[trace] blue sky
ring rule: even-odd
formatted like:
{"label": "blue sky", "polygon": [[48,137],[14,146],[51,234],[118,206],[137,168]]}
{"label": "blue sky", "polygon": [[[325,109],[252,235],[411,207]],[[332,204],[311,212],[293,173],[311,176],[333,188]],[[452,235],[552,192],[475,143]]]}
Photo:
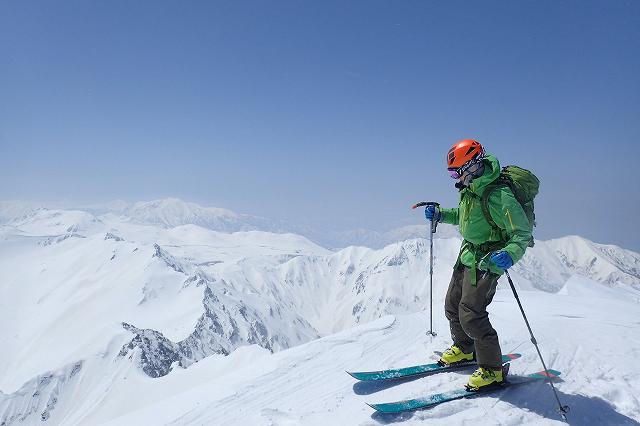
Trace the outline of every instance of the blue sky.
{"label": "blue sky", "polygon": [[379,229],[422,221],[420,215],[407,209],[412,202],[430,198],[452,207],[458,199],[444,165],[445,152],[458,138],[477,138],[505,164],[514,163],[533,170],[541,179],[536,236],[545,239],[573,233],[640,251],[637,221],[640,193],[637,187],[637,141],[640,130],[640,2],[622,1],[530,1],[442,2],[418,1],[209,1],[205,2],[125,1],[4,1],[0,10],[0,199],[88,202],[122,199],[133,201],[172,196],[242,212],[337,229],[368,227]]}

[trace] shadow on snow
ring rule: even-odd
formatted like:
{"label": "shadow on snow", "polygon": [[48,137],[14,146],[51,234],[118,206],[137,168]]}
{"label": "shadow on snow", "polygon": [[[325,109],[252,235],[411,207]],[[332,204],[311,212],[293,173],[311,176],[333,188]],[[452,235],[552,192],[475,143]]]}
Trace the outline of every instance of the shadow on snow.
{"label": "shadow on snow", "polygon": [[[561,403],[570,407],[566,423],[570,425],[586,425],[591,424],[604,426],[609,425],[614,426],[633,425],[640,426],[639,422],[616,411],[615,407],[600,397],[564,393],[556,389]],[[554,420],[562,420],[557,409],[557,403],[548,384],[539,383],[529,387],[530,392],[511,392],[507,390],[501,395],[500,399],[513,405],[537,414],[542,417]]]}
{"label": "shadow on snow", "polygon": [[414,381],[425,377],[423,376],[417,376],[408,378],[391,380],[377,381],[365,382],[367,381],[358,382],[353,385],[353,390],[355,394],[360,395],[368,395],[391,388],[396,386]]}
{"label": "shadow on snow", "polygon": [[[561,403],[570,407],[566,423],[570,425],[580,426],[592,424],[602,426],[640,426],[640,422],[618,412],[610,403],[599,397],[564,393],[556,389]],[[557,409],[557,403],[548,385],[541,383],[527,385],[528,391],[517,391],[513,389],[508,389],[492,395],[497,398],[514,406],[551,420],[563,421]],[[438,406],[434,406],[423,410],[393,414],[386,414],[375,411],[370,418],[382,424],[400,423],[409,420],[419,411],[427,412]],[[490,395],[479,396],[466,399],[483,398],[491,398]]]}

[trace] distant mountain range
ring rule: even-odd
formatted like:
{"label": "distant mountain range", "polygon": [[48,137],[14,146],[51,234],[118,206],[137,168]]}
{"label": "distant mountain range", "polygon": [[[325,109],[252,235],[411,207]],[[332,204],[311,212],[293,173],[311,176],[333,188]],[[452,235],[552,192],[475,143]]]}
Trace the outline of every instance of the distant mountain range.
{"label": "distant mountain range", "polygon": [[[86,406],[99,403],[113,373],[132,367],[153,378],[169,375],[175,369],[188,367],[208,357],[226,355],[245,345],[258,345],[274,353],[388,315],[408,314],[423,310],[429,303],[428,273],[429,243],[425,238],[405,238],[423,233],[423,227],[410,227],[378,235],[356,232],[343,240],[360,239],[379,243],[387,239],[400,240],[378,249],[356,246],[331,251],[287,229],[286,224],[170,199],[150,202],[64,210],[5,203],[0,205],[0,300],[0,347],[0,424],[13,424],[18,418],[55,419],[79,392]],[[576,236],[538,242],[512,270],[519,289],[562,293],[571,277],[578,275],[636,298],[640,287],[640,254],[614,246],[597,244]],[[435,243],[434,295],[440,307],[461,240],[443,226]]]}
{"label": "distant mountain range", "polygon": [[[414,238],[423,238],[429,234],[429,227],[425,224],[404,226],[385,231],[380,231],[363,228],[345,231],[318,229],[263,217],[245,214],[239,214],[225,208],[203,207],[197,204],[174,198],[168,198],[151,201],[131,203],[119,200],[107,203],[79,206],[63,209],[82,211],[98,217],[109,214],[118,216],[135,223],[155,225],[165,227],[172,227],[189,224],[195,225],[219,232],[258,231],[281,233],[295,233],[304,236],[325,247],[338,249],[354,245],[375,248],[381,248],[391,243]],[[0,225],[18,222],[40,210],[60,210],[56,208],[47,208],[43,204],[19,202],[0,202]],[[449,238],[460,236],[456,228],[442,223],[438,228],[435,238]]]}

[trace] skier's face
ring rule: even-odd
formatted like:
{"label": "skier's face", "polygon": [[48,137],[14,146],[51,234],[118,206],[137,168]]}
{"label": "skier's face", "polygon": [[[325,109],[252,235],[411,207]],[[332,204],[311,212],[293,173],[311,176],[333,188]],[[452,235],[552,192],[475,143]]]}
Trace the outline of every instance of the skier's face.
{"label": "skier's face", "polygon": [[484,173],[484,164],[481,159],[476,161],[469,165],[464,166],[459,169],[448,169],[450,176],[454,179],[458,180],[459,183],[465,186],[469,186],[471,184],[472,180],[480,176]]}

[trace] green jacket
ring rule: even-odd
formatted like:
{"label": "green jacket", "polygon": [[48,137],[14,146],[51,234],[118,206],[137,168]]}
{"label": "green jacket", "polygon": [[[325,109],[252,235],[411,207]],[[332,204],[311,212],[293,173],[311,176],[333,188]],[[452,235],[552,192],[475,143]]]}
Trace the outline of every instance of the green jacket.
{"label": "green jacket", "polygon": [[500,186],[492,192],[488,200],[488,205],[491,216],[500,229],[496,230],[487,222],[482,211],[480,198],[487,186],[499,177],[501,168],[497,158],[492,155],[487,155],[484,160],[485,170],[482,176],[473,180],[469,188],[461,189],[459,207],[450,209],[445,208],[441,209],[441,222],[459,226],[463,241],[457,264],[461,263],[471,269],[473,283],[476,283],[475,268],[501,275],[504,271],[490,261],[489,254],[498,250],[503,250],[509,253],[514,263],[521,259],[531,239],[532,227],[522,207],[508,187]]}

